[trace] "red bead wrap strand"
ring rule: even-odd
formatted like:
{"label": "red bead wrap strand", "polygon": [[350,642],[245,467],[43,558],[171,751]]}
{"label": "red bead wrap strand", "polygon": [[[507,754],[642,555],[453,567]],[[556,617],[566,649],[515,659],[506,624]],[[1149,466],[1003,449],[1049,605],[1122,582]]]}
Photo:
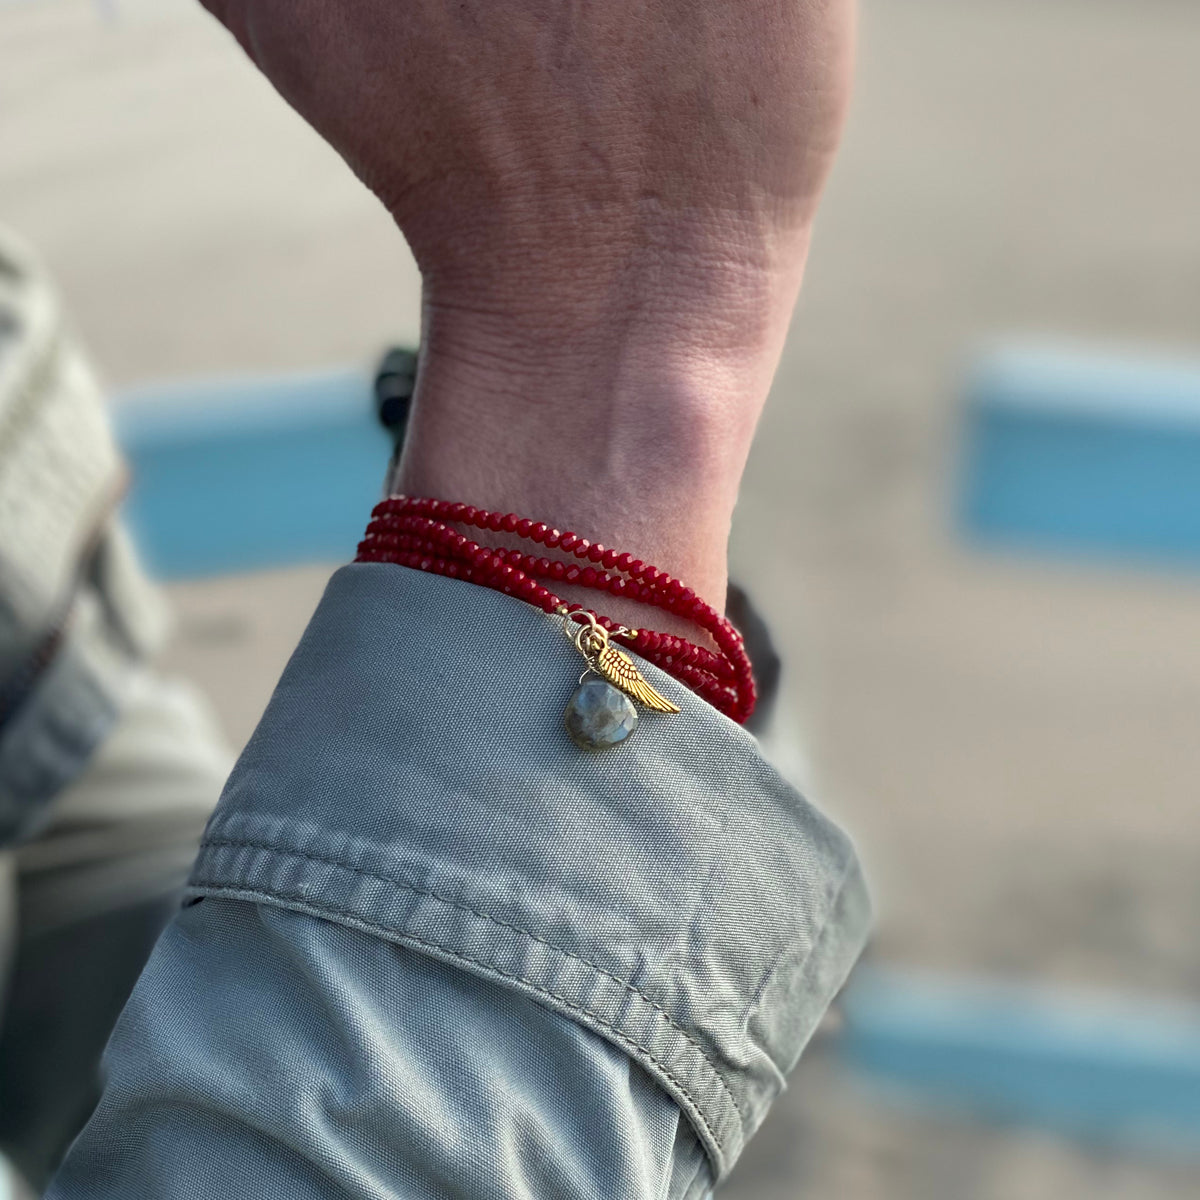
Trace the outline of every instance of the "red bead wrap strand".
{"label": "red bead wrap strand", "polygon": [[[428,498],[392,496],[379,503],[358,552],[358,561],[387,561],[488,586],[528,601],[550,614],[560,607],[561,600],[537,579],[558,579],[649,603],[696,623],[713,637],[720,654],[678,637],[639,629],[633,638],[618,633],[620,626],[599,614],[592,614],[611,633],[694,690],[735,720],[744,721],[752,711],[756,697],[752,671],[740,636],[731,624],[680,582],[640,560],[526,518]],[[515,535],[549,547],[557,547],[590,565],[574,567],[513,549],[485,548],[454,529],[448,522]],[[587,611],[578,604],[568,606],[571,611]]]}
{"label": "red bead wrap strand", "polygon": [[[381,559],[470,580],[516,595],[549,612],[558,607],[558,600],[549,590],[533,584],[524,573],[504,561],[519,551],[492,551],[476,545],[441,522],[412,512],[413,506],[394,506],[392,519],[374,523],[360,550],[361,560]],[[724,687],[709,672],[689,668],[672,653],[684,639],[663,642],[668,636],[640,630],[640,637],[626,643],[697,691],[736,720],[748,715],[747,671],[732,672],[743,684],[737,690]],[[397,527],[409,530],[423,530],[431,536],[417,551],[398,554],[387,551],[394,538],[384,530]],[[457,571],[446,562],[424,563],[435,540],[440,544],[450,543],[452,550],[469,560]],[[521,527],[519,521],[506,522],[487,512],[476,514],[475,524]],[[595,580],[572,572],[569,578],[591,585]],[[602,624],[615,634],[618,627],[613,622],[601,617]],[[710,651],[685,643],[694,653],[712,656]],[[721,660],[721,676],[730,676],[729,664]],[[420,506],[426,512],[441,511],[427,503]],[[445,514],[452,518],[457,515],[452,509]],[[584,606],[574,605],[572,610],[582,610]]]}

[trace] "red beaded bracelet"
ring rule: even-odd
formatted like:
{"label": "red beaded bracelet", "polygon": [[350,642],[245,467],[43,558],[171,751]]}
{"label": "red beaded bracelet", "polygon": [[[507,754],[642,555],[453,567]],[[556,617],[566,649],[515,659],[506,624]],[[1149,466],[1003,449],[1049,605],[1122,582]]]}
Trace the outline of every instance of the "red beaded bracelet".
{"label": "red beaded bracelet", "polygon": [[[588,636],[576,645],[591,664],[607,646],[609,635],[635,650],[741,724],[754,710],[756,694],[752,668],[740,635],[731,623],[681,582],[645,562],[540,522],[431,498],[392,496],[377,505],[358,552],[356,562],[390,562],[487,586],[522,599],[546,611],[586,622],[580,627]],[[566,605],[539,580],[572,583],[652,605],[694,622],[713,637],[717,653],[675,635],[621,626],[579,604]],[[509,549],[483,547],[455,529],[454,524],[510,534],[568,554],[589,566]]]}

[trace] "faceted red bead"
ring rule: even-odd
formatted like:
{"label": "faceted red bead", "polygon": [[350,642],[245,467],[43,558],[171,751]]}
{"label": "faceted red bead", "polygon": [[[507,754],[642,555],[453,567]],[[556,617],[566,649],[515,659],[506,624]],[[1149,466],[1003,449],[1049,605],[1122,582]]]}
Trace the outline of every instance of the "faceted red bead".
{"label": "faceted red bead", "polygon": [[587,554],[589,560],[595,563],[600,563],[605,556],[606,552],[604,546],[598,543],[595,543],[588,547]]}
{"label": "faceted red bead", "polygon": [[551,577],[556,580],[564,580],[567,569],[565,564],[558,560],[551,562]]}
{"label": "faceted red bead", "polygon": [[617,557],[614,565],[623,572],[628,573],[630,572],[632,564],[636,561],[630,553],[626,552],[621,554]]}
{"label": "faceted red bead", "polygon": [[585,567],[580,574],[580,583],[584,586],[591,587],[595,586],[599,576],[593,567]]}
{"label": "faceted red bead", "polygon": [[505,515],[501,519],[501,529],[506,532],[515,532],[520,518],[515,514],[510,513]]}
{"label": "faceted red bead", "polygon": [[531,526],[530,535],[533,540],[540,543],[544,541],[550,527],[543,523],[538,522]]}
{"label": "faceted red bead", "polygon": [[557,543],[564,551],[571,552],[580,541],[579,537],[574,533],[569,531],[561,535]]}
{"label": "faceted red bead", "polygon": [[549,548],[553,548],[559,546],[562,536],[562,532],[554,528],[550,528],[545,535],[544,540],[544,544]]}
{"label": "faceted red bead", "polygon": [[533,526],[533,522],[528,519],[521,518],[517,522],[516,531],[521,537],[528,538]]}

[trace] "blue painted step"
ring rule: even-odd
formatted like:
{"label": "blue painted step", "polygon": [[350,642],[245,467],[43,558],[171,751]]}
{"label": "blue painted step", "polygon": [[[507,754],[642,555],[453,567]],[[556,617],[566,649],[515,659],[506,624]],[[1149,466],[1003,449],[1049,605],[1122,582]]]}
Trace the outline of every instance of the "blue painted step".
{"label": "blue painted step", "polygon": [[1143,996],[1126,996],[1051,989],[906,971],[863,969],[856,973],[844,1003],[846,1022],[841,1044],[846,1061],[902,1094],[925,1100],[939,1108],[995,1120],[1052,1129],[1096,1141],[1200,1156],[1200,1007]]}
{"label": "blue painted step", "polygon": [[1200,363],[1084,353],[1076,349],[1016,345],[990,352],[977,365],[968,383],[960,516],[965,533],[975,540],[1067,556],[1106,557],[1194,567],[1200,565]]}
{"label": "blue painted step", "polygon": [[159,578],[193,577],[308,562],[349,562],[374,504],[381,496],[392,442],[374,415],[371,373],[349,369],[319,373],[178,383],[131,392],[114,402],[114,422],[133,476],[125,513],[149,568]]}

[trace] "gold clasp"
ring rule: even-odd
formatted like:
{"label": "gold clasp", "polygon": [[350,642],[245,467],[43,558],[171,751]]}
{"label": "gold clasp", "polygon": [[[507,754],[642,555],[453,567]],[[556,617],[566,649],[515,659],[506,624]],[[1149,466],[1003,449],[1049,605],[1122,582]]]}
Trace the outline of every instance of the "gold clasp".
{"label": "gold clasp", "polygon": [[592,612],[583,609],[572,611],[563,606],[558,611],[563,619],[564,631],[582,657],[590,664],[606,649],[609,643],[609,633]]}

